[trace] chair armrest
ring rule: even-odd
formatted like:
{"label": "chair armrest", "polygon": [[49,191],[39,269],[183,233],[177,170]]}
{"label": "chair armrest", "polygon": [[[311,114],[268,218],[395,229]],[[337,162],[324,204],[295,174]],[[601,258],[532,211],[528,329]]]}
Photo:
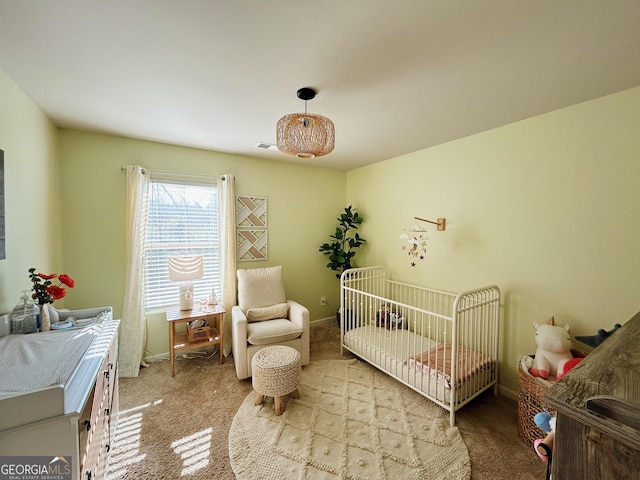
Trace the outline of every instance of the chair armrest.
{"label": "chair armrest", "polygon": [[233,357],[237,376],[241,380],[249,377],[249,367],[247,355],[247,338],[248,334],[247,329],[247,319],[244,313],[238,305],[232,307],[231,314],[231,328],[232,336],[231,341]]}
{"label": "chair armrest", "polygon": [[246,342],[247,334],[247,324],[248,322],[246,316],[242,310],[239,306],[233,306],[231,311],[232,317],[232,328],[234,332],[234,337],[239,336],[243,337]]}
{"label": "chair armrest", "polygon": [[289,320],[300,328],[305,332],[308,332],[309,328],[309,319],[310,315],[308,309],[297,302],[292,300],[288,300],[287,302],[289,306]]}

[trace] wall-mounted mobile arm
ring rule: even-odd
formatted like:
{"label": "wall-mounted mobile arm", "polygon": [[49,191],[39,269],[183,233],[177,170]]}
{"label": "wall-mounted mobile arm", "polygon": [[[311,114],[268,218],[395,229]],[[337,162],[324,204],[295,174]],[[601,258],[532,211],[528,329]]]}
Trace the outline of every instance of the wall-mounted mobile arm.
{"label": "wall-mounted mobile arm", "polygon": [[438,218],[436,222],[418,217],[414,217],[414,219],[432,224],[437,225],[437,230],[440,231],[444,231],[446,226],[446,219],[444,218]]}

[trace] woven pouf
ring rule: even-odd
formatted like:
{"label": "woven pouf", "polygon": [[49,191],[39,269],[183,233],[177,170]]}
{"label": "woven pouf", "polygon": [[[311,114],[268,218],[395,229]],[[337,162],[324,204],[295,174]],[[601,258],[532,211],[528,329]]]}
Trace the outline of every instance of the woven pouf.
{"label": "woven pouf", "polygon": [[274,397],[275,414],[279,416],[284,412],[285,398],[288,394],[293,398],[299,398],[298,387],[301,369],[300,362],[301,355],[296,349],[286,346],[270,346],[259,351],[252,357],[252,385],[257,395],[255,406],[262,404],[266,396]]}

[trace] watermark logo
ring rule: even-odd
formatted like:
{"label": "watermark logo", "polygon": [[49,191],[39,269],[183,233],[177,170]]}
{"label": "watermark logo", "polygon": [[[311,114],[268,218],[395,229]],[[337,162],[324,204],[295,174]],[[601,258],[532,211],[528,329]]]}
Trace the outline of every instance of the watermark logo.
{"label": "watermark logo", "polygon": [[0,456],[0,480],[72,480],[72,456]]}

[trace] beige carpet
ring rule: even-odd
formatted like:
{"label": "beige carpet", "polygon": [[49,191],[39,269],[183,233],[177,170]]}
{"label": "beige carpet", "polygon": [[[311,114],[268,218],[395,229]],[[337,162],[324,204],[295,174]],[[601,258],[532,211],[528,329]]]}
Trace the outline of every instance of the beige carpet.
{"label": "beige carpet", "polygon": [[[250,380],[237,380],[232,359],[228,358],[223,365],[219,365],[219,357],[210,358],[178,359],[176,366],[176,376],[171,378],[169,361],[156,362],[140,371],[140,378],[120,378],[120,401],[119,426],[111,449],[107,480],[234,480],[235,476],[231,468],[228,452],[230,427],[234,416],[252,389]],[[534,453],[531,445],[526,445],[517,434],[517,403],[503,396],[487,392],[460,410],[456,416],[456,422],[469,452],[471,463],[471,480],[536,480],[544,478],[546,467]],[[333,325],[311,327],[311,361],[349,359],[353,357],[347,353],[341,355],[339,344],[339,330]]]}
{"label": "beige carpet", "polygon": [[300,399],[289,399],[283,416],[275,416],[272,401],[259,406],[254,405],[256,393],[249,394],[234,417],[229,434],[229,454],[233,471],[239,480],[278,479],[450,479],[463,480],[471,478],[469,454],[457,427],[449,427],[449,417],[444,410],[365,363],[357,360],[327,360],[312,362],[302,373],[299,387]]}

